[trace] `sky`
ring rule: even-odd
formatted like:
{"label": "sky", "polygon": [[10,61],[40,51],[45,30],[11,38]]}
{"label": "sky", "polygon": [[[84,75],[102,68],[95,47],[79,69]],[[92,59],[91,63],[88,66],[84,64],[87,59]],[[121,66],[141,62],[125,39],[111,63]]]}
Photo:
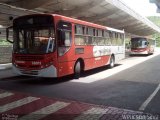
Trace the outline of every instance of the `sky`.
{"label": "sky", "polygon": [[156,4],[148,2],[150,1],[148,0],[120,0],[123,2],[138,13],[143,16],[160,16],[160,13],[155,12],[157,11],[157,8]]}

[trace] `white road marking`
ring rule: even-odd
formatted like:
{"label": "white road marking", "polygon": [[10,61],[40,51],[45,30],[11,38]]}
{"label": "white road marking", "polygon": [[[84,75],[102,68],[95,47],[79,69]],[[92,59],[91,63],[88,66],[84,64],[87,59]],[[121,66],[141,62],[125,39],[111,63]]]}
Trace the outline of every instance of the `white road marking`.
{"label": "white road marking", "polygon": [[4,98],[15,94],[10,92],[9,92],[5,92],[0,94],[0,98]]}
{"label": "white road marking", "polygon": [[92,108],[84,112],[79,116],[74,119],[75,120],[97,120],[105,114],[106,114],[106,112],[110,109],[96,108]]}
{"label": "white road marking", "polygon": [[49,115],[50,114],[51,114],[69,105],[71,103],[59,102],[59,101],[53,104],[48,106],[36,111],[22,117],[17,120],[38,120],[43,118]]}
{"label": "white road marking", "polygon": [[84,77],[82,77],[77,80],[78,79],[72,80],[69,82],[74,82],[87,83],[91,83],[97,81],[102,80],[113,75],[118,73],[122,71],[132,67],[143,62],[148,60],[160,54],[160,52],[157,52],[153,54],[154,55],[143,57],[134,57],[133,59],[133,57],[126,59],[123,60],[118,63],[121,64],[121,65],[111,69],[108,69],[104,71],[97,73],[88,76],[83,78]]}
{"label": "white road marking", "polygon": [[0,106],[0,113],[5,112],[7,111],[21,106],[32,102],[41,98],[31,97],[27,97],[22,99],[21,99],[17,101],[12,102],[4,105]]}
{"label": "white road marking", "polygon": [[145,109],[150,102],[155,96],[159,90],[160,88],[160,83],[155,90],[146,100],[140,107],[139,110],[144,111],[142,110],[146,110]]}

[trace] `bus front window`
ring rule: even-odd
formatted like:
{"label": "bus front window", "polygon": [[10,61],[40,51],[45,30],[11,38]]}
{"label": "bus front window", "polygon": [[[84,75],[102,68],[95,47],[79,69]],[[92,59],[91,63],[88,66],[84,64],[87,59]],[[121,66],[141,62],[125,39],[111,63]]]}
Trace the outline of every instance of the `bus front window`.
{"label": "bus front window", "polygon": [[131,42],[131,48],[134,48],[132,49],[137,48],[146,48],[148,44],[147,45],[147,40],[143,39],[139,39],[135,38],[137,39],[132,39]]}
{"label": "bus front window", "polygon": [[17,53],[35,54],[43,54],[53,52],[54,48],[55,48],[55,44],[54,31],[52,29],[44,28],[39,29],[35,28],[37,29],[20,29],[13,31],[15,32],[14,35],[14,52]]}

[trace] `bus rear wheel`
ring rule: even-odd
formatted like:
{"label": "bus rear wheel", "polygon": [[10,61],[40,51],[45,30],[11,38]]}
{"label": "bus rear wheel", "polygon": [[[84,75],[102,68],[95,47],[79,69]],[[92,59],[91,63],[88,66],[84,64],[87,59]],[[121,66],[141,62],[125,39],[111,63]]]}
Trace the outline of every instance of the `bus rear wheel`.
{"label": "bus rear wheel", "polygon": [[113,54],[110,59],[110,61],[109,68],[113,68],[115,65],[115,60]]}
{"label": "bus rear wheel", "polygon": [[78,62],[76,62],[74,69],[74,77],[75,79],[79,79],[81,72],[81,64],[78,60]]}

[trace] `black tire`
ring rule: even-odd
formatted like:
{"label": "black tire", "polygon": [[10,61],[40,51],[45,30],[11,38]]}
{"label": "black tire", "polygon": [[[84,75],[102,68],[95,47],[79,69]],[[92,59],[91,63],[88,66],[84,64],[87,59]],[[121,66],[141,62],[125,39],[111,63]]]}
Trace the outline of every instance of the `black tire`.
{"label": "black tire", "polygon": [[79,61],[77,62],[76,63],[74,69],[74,77],[75,79],[79,79],[79,78],[81,74],[81,65]]}
{"label": "black tire", "polygon": [[113,68],[115,65],[115,61],[114,56],[111,56],[110,61],[109,68]]}

